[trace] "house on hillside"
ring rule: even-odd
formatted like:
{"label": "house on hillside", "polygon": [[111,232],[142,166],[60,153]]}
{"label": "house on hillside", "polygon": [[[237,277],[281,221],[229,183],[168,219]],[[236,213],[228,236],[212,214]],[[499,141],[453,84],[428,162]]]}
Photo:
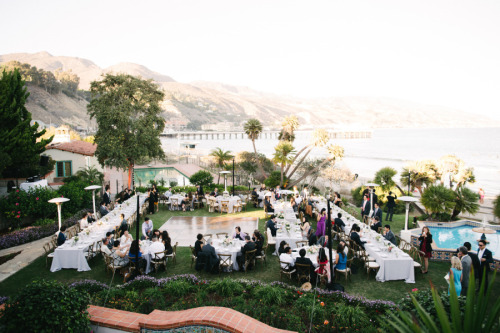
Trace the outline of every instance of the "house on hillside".
{"label": "house on hillside", "polygon": [[101,167],[95,155],[97,145],[88,142],[73,140],[74,141],[50,144],[46,149],[44,154],[51,157],[56,163],[54,170],[47,177],[48,185],[62,185],[63,179],[73,175],[80,170],[91,166],[104,173],[104,183],[110,185],[112,194],[118,193],[127,187],[128,177],[127,172],[106,166]]}

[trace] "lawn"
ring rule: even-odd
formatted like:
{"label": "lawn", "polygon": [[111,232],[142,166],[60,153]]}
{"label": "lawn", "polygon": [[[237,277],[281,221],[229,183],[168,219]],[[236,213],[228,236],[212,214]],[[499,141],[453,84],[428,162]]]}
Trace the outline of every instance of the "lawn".
{"label": "lawn", "polygon": [[[373,272],[368,279],[365,272],[361,268],[352,276],[352,280],[347,283],[341,278],[340,283],[344,285],[347,292],[353,295],[358,295],[373,299],[379,299],[396,301],[415,288],[421,289],[430,287],[430,282],[440,290],[447,290],[447,284],[444,277],[451,265],[446,262],[430,262],[429,274],[423,275],[416,271],[416,284],[407,284],[403,281],[394,281],[382,283],[376,282]],[[25,285],[34,279],[39,278],[52,279],[67,283],[83,279],[92,279],[106,283],[119,284],[123,283],[123,277],[117,275],[113,277],[111,273],[105,273],[103,258],[99,256],[90,260],[89,264],[92,270],[87,272],[78,272],[74,270],[62,270],[52,274],[46,266],[45,257],[41,257],[0,284],[0,296],[9,296],[14,294]],[[177,264],[168,263],[166,271],[161,271],[152,275],[159,278],[173,275],[191,273],[203,279],[216,279],[228,276],[235,278],[241,278],[258,280],[264,282],[272,282],[280,279],[278,258],[270,254],[275,250],[271,246],[268,250],[267,265],[257,264],[256,269],[247,273],[238,272],[215,275],[197,272],[191,265],[190,251],[189,247],[178,247],[177,252]],[[161,208],[160,212],[149,216],[154,223],[155,228],[160,228],[171,216],[216,216],[220,213],[209,213],[205,210],[197,210],[193,212],[174,212]],[[264,233],[265,220],[263,210],[250,207],[247,212],[232,214],[239,217],[250,216],[259,218],[259,229]],[[404,227],[404,215],[397,215],[391,225],[396,234]],[[494,293],[500,292],[500,283],[498,279],[494,286]],[[135,236],[135,230],[131,233]]]}

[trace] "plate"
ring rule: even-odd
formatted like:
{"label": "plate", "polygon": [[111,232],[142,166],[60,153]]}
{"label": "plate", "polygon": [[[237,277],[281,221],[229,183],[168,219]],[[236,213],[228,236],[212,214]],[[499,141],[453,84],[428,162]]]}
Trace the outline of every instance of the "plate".
{"label": "plate", "polygon": [[381,254],[380,256],[384,258],[387,258],[388,257],[387,254]]}

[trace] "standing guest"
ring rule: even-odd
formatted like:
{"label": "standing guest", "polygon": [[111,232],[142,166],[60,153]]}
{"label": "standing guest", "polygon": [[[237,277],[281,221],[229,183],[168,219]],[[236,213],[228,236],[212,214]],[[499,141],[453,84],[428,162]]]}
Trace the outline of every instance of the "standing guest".
{"label": "standing guest", "polygon": [[167,256],[168,255],[173,253],[173,249],[171,245],[171,238],[170,238],[168,233],[165,229],[162,233],[160,238],[162,243],[164,244],[164,247],[166,251]]}
{"label": "standing guest", "polygon": [[262,251],[262,250],[265,240],[263,236],[259,231],[260,230],[255,230],[253,234],[252,240],[255,242],[257,251],[256,253],[258,253],[255,255],[260,255]]}
{"label": "standing guest", "polygon": [[323,208],[318,216],[318,220],[317,225],[316,235],[319,239],[321,237],[325,234],[326,216],[326,210],[327,209]]}
{"label": "standing guest", "polygon": [[84,213],[82,217],[82,218],[79,223],[80,225],[80,229],[82,230],[88,227],[89,226],[88,222],[87,213]]}
{"label": "standing guest", "polygon": [[428,272],[428,262],[430,257],[431,259],[432,255],[432,235],[428,227],[424,226],[422,229],[422,233],[420,237],[418,239],[420,242],[420,251],[424,252],[424,262],[425,270],[421,272],[426,275]]}
{"label": "standing guest", "polygon": [[449,273],[449,283],[450,285],[448,291],[448,295],[450,295],[450,288],[451,284],[454,284],[457,296],[461,295],[462,284],[461,286],[462,278],[462,266],[461,262],[459,258],[455,256],[453,256],[451,260],[451,267]]}
{"label": "standing guest", "polygon": [[277,228],[276,227],[276,217],[275,215],[271,215],[270,220],[268,220],[266,224],[266,228],[269,228],[273,237],[276,237]]}
{"label": "standing guest", "polygon": [[307,237],[309,236],[309,232],[311,227],[309,222],[305,215],[302,218],[301,225],[300,227],[302,231],[302,237],[308,238]]}
{"label": "standing guest", "polygon": [[384,230],[383,234],[384,238],[392,243],[392,244],[397,245],[397,241],[394,234],[391,230],[391,228],[389,224],[388,224],[384,226]]}
{"label": "standing guest", "polygon": [[297,187],[298,186],[294,185],[292,190],[293,190],[294,197],[295,195],[296,197],[299,196],[299,192]]}
{"label": "standing guest", "polygon": [[242,232],[240,227],[238,225],[236,228],[235,226],[235,231],[232,238],[234,239],[238,239],[242,241],[246,240],[245,239],[246,234],[243,232]]}
{"label": "standing guest", "polygon": [[363,198],[363,202],[361,208],[361,213],[362,221],[366,220],[365,219],[365,216],[369,216],[370,208],[370,204],[368,195],[365,194]]}
{"label": "standing guest", "polygon": [[394,209],[396,205],[395,201],[397,198],[397,196],[390,191],[387,197],[387,205],[386,203],[387,210],[386,217],[386,221],[390,221],[392,222],[393,215],[394,213]]}
{"label": "standing guest", "polygon": [[202,187],[198,183],[196,193],[197,201],[200,203],[200,207],[203,207],[203,201],[202,201],[205,195]]}
{"label": "standing guest", "polygon": [[314,271],[318,274],[322,274],[327,273],[328,282],[330,282],[331,278],[330,267],[328,264],[328,258],[326,254],[326,252],[324,248],[320,248],[318,254],[317,261],[320,266]]}
{"label": "standing guest", "polygon": [[484,240],[480,240],[478,244],[479,244],[479,247],[477,253],[480,263],[480,271],[479,278],[481,283],[484,278],[485,286],[484,292],[486,293],[487,288],[488,284],[488,276],[491,269],[490,268],[490,264],[493,263],[493,259],[492,252],[488,249],[486,249],[486,241]]}
{"label": "standing guest", "polygon": [[129,262],[129,260],[127,256],[127,253],[122,251],[120,247],[120,242],[119,240],[115,240],[113,244],[113,248],[111,250],[111,257],[113,258],[113,262],[114,266],[126,266]]}
{"label": "standing guest", "polygon": [[105,237],[102,241],[101,252],[109,256],[111,256],[111,251],[109,247],[109,238]]}
{"label": "standing guest", "polygon": [[105,192],[103,196],[103,201],[106,206],[109,206],[111,202],[110,186],[108,185],[106,185],[105,190]]}
{"label": "standing guest", "polygon": [[155,212],[155,195],[153,189],[149,189],[148,192],[148,213],[150,214],[154,214]]}
{"label": "standing guest", "polygon": [[307,200],[309,196],[308,186],[307,188],[307,186],[303,188],[301,195],[304,199],[305,200]]}
{"label": "standing guest", "polygon": [[156,185],[153,185],[153,189],[154,207],[154,211],[157,212],[159,211],[159,193],[156,187]]}
{"label": "standing guest", "polygon": [[165,193],[165,197],[166,195],[167,201],[172,195],[172,190],[170,186],[169,188]]}
{"label": "standing guest", "polygon": [[463,246],[459,248],[458,257],[460,258],[462,266],[461,288],[461,296],[467,296],[469,281],[470,273],[472,265],[472,260],[468,254],[468,251],[466,247]]}
{"label": "standing guest", "polygon": [[484,204],[485,191],[481,188],[480,188],[478,192],[479,198],[479,202],[480,204]]}
{"label": "standing guest", "polygon": [[102,202],[101,202],[100,206],[99,211],[101,215],[101,217],[102,217],[106,216],[109,212],[104,201]]}
{"label": "standing guest", "polygon": [[274,209],[270,201],[270,197],[271,196],[267,195],[264,200],[264,207],[265,207],[267,212],[270,213],[274,213]]}
{"label": "standing guest", "polygon": [[128,230],[125,230],[122,235],[120,239],[120,244],[125,245],[130,245],[132,243],[133,239]]}
{"label": "standing guest", "polygon": [[381,220],[380,220],[379,216],[375,216],[372,220],[372,223],[370,227],[372,230],[378,233],[379,228],[383,227],[382,226]]}
{"label": "standing guest", "polygon": [[156,257],[162,259],[164,256],[165,247],[163,243],[164,242],[160,242],[156,235],[153,235],[152,238],[152,242],[148,250],[152,257],[154,258],[156,254]]}
{"label": "standing guest", "polygon": [[301,249],[299,252],[299,257],[295,260],[295,264],[306,265],[310,266],[309,267],[309,272],[311,279],[311,284],[315,284],[317,278],[317,274],[316,274],[314,265],[310,259],[304,256],[306,255],[306,249]]}
{"label": "standing guest", "polygon": [[466,242],[462,245],[467,249],[468,253],[468,254],[472,261],[472,265],[474,273],[474,277],[476,280],[479,279],[480,271],[480,261],[477,254],[472,252],[471,251],[471,243],[467,242]]}
{"label": "standing guest", "polygon": [[119,230],[120,230],[120,234],[123,235],[126,230],[127,232],[128,228],[128,224],[124,217],[124,215],[122,212],[120,215],[120,221],[121,219]]}
{"label": "standing guest", "polygon": [[373,208],[374,208],[372,215],[372,218],[379,217],[379,221],[383,221],[383,213],[378,204],[379,203],[374,202]]}
{"label": "standing guest", "polygon": [[196,239],[194,248],[195,256],[197,257],[199,252],[201,252],[203,247],[203,236],[202,234],[198,234],[197,237],[197,241]]}
{"label": "standing guest", "polygon": [[343,232],[345,229],[345,224],[342,219],[342,215],[343,214],[339,213],[337,214],[337,218],[334,219],[334,225],[337,232]]}
{"label": "standing guest", "polygon": [[[284,252],[280,254],[279,258],[280,262],[285,262],[289,264],[288,267],[291,268],[295,265],[295,261],[292,255],[292,251],[290,247],[286,247],[284,250]],[[286,267],[286,265],[285,264],[281,264],[281,266],[284,270]]]}
{"label": "standing guest", "polygon": [[142,239],[150,239],[152,234],[153,228],[153,222],[148,218],[150,217],[145,217],[145,219],[142,225]]}
{"label": "standing guest", "polygon": [[254,187],[251,194],[252,200],[254,203],[254,208],[256,208],[261,205],[260,204],[262,201],[262,199],[259,199],[259,195]]}
{"label": "standing guest", "polygon": [[280,254],[285,253],[285,248],[290,246],[286,243],[287,242],[283,240],[280,244],[278,250],[278,255],[282,255]]}
{"label": "standing guest", "polygon": [[66,237],[64,233],[66,230],[66,226],[63,225],[60,229],[60,231],[57,238],[57,245],[60,246],[64,244],[66,240]]}
{"label": "standing guest", "polygon": [[95,222],[96,220],[91,212],[87,212],[87,220],[88,224],[91,224]]}

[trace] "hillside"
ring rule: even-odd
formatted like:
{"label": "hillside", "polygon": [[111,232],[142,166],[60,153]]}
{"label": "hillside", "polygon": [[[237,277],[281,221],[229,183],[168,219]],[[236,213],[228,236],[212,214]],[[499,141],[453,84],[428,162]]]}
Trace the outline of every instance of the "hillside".
{"label": "hillside", "polygon": [[[453,109],[385,98],[349,97],[322,99],[303,99],[256,91],[250,88],[220,83],[201,81],[189,83],[181,83],[168,76],[153,71],[139,64],[122,63],[102,69],[89,60],[74,57],[54,56],[46,52],[30,54],[24,53],[0,55],[0,64],[14,60],[32,65],[45,70],[55,71],[56,69],[71,70],[80,77],[79,89],[88,89],[90,82],[99,78],[103,73],[114,72],[127,73],[156,81],[165,90],[166,98],[163,106],[165,119],[169,119],[173,117],[183,119],[195,126],[205,123],[214,123],[222,121],[241,123],[250,118],[258,118],[267,126],[279,125],[284,116],[292,114],[297,116],[305,128],[327,127],[337,129],[359,127],[369,128],[414,127],[485,127],[500,126],[499,122]],[[86,100],[71,98],[63,94],[51,95],[33,87],[29,87],[31,94],[28,103],[28,108],[33,114],[33,119],[39,119],[45,122],[67,123],[71,125],[86,127],[89,121],[86,111]]]}

